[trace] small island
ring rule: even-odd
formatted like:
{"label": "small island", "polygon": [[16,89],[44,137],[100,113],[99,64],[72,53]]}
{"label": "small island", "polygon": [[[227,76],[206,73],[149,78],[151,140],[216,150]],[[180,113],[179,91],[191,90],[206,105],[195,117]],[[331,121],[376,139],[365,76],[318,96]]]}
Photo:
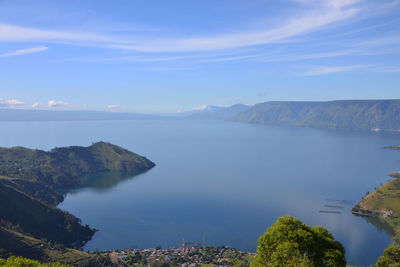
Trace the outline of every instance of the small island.
{"label": "small island", "polygon": [[55,207],[65,199],[61,190],[79,186],[81,178],[86,175],[114,171],[121,172],[134,176],[152,168],[156,165],[146,158],[121,147],[105,142],[97,142],[87,147],[75,146],[55,148],[50,151],[46,151],[21,147],[0,148],[0,257],[6,258],[11,255],[20,255],[42,260],[58,260],[66,255],[78,260],[86,260],[92,257],[88,254],[75,250],[80,248],[91,239],[96,230],[81,224],[81,220],[71,214]]}

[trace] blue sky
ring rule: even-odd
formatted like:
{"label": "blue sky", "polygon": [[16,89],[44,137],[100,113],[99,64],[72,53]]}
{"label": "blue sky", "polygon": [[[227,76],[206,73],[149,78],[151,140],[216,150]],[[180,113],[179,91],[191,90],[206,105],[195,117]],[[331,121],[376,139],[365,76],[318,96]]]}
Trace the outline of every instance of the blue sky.
{"label": "blue sky", "polygon": [[184,111],[206,104],[225,106],[237,103],[252,104],[260,102],[280,100],[388,99],[400,97],[400,0],[255,0],[249,1],[229,0],[135,1],[67,0],[63,1],[41,0],[0,0],[0,108],[62,109],[130,111],[154,113]]}

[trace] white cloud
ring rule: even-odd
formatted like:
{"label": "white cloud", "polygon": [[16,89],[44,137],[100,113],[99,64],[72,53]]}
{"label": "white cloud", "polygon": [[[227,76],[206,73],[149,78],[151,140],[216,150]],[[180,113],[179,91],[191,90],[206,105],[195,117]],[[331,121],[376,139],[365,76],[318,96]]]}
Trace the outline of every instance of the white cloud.
{"label": "white cloud", "polygon": [[25,105],[25,103],[17,99],[6,100],[1,98],[0,99],[0,107],[10,108],[19,107]]}
{"label": "white cloud", "polygon": [[24,105],[25,103],[17,99],[10,99],[12,100],[7,100],[7,103],[11,106],[17,106]]}
{"label": "white cloud", "polygon": [[207,109],[209,107],[205,104],[203,104],[203,105],[199,107],[193,108],[194,111],[202,111]]}
{"label": "white cloud", "polygon": [[106,107],[109,109],[116,109],[120,107],[121,106],[111,104]]}
{"label": "white cloud", "polygon": [[351,71],[357,69],[365,68],[371,66],[369,65],[353,65],[351,66],[324,66],[316,68],[310,71],[298,74],[298,76],[309,76],[322,75],[326,74],[342,72]]}
{"label": "white cloud", "polygon": [[48,106],[51,107],[55,107],[66,106],[69,104],[63,101],[50,100],[49,102],[48,100]]}
{"label": "white cloud", "polygon": [[49,48],[48,47],[42,46],[38,47],[36,47],[24,49],[18,50],[12,52],[1,54],[0,53],[0,57],[4,57],[19,56],[23,55],[28,54],[36,53],[45,51]]}
{"label": "white cloud", "polygon": [[40,103],[38,102],[36,102],[32,104],[32,108],[36,108],[39,107]]}

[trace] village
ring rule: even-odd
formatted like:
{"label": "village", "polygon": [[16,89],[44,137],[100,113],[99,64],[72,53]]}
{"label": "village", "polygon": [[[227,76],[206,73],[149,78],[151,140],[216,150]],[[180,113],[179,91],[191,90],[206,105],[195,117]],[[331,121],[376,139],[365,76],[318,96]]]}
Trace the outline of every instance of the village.
{"label": "village", "polygon": [[227,246],[211,247],[206,247],[200,243],[194,242],[183,242],[182,247],[163,249],[161,247],[142,249],[134,249],[134,248],[112,251],[104,251],[103,253],[110,256],[111,261],[119,266],[174,266],[191,267],[208,265],[206,266],[250,266],[250,263],[255,254],[241,251]]}

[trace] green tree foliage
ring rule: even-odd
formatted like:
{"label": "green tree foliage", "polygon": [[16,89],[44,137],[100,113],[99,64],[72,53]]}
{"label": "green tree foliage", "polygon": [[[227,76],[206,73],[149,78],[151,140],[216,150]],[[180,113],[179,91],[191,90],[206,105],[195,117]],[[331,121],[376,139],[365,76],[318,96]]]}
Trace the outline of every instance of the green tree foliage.
{"label": "green tree foliage", "polygon": [[63,265],[59,263],[42,263],[38,261],[29,259],[23,257],[19,257],[11,256],[13,257],[9,257],[6,261],[5,259],[0,259],[0,266],[3,267],[67,267],[70,265]]}
{"label": "green tree foliage", "polygon": [[398,245],[394,244],[393,244],[384,250],[383,254],[378,260],[376,264],[377,267],[395,267],[400,266],[400,248]]}
{"label": "green tree foliage", "polygon": [[254,266],[336,266],[334,267],[346,266],[345,251],[343,247],[339,242],[335,241],[333,237],[326,229],[321,226],[309,227],[297,219],[289,216],[285,216],[279,218],[265,233],[261,235],[258,241],[257,256],[256,255]]}

